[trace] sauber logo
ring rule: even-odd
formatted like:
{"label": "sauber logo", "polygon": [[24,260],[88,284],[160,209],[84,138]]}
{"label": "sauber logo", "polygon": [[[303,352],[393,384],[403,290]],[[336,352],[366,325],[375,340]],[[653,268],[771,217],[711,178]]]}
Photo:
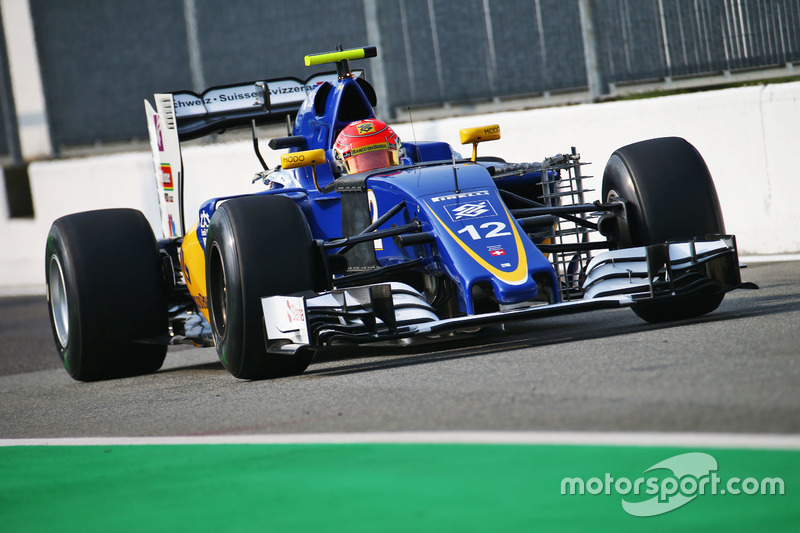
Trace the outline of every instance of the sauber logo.
{"label": "sauber logo", "polygon": [[210,225],[210,220],[211,216],[209,214],[205,209],[200,211],[198,227],[200,236],[202,238],[203,246],[205,246],[206,240],[208,233]]}
{"label": "sauber logo", "polygon": [[154,120],[155,130],[157,138],[158,151],[163,152],[164,150],[164,146],[162,133],[161,129],[160,118],[158,114],[153,116]]}
{"label": "sauber logo", "polygon": [[209,214],[206,210],[202,210],[199,215],[199,228],[206,230],[210,225],[210,218],[211,218]]}
{"label": "sauber logo", "polygon": [[304,310],[302,306],[294,305],[291,301],[287,300],[287,317],[289,322],[292,323],[300,322],[301,323],[305,322]]}

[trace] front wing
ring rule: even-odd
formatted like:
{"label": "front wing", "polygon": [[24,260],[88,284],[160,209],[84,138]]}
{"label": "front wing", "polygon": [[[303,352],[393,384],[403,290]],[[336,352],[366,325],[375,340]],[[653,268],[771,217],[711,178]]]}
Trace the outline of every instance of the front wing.
{"label": "front wing", "polygon": [[742,286],[735,238],[731,236],[717,236],[713,238],[615,250],[599,254],[589,263],[582,286],[584,295],[582,299],[559,303],[539,305],[440,320],[420,293],[408,285],[396,282],[335,290],[315,295],[272,296],[262,298],[268,352],[288,354],[305,347],[317,349],[344,343],[361,344],[425,336],[435,336],[456,331],[467,331],[488,325],[596,310],[626,307],[642,302],[672,301],[710,292],[724,293]]}

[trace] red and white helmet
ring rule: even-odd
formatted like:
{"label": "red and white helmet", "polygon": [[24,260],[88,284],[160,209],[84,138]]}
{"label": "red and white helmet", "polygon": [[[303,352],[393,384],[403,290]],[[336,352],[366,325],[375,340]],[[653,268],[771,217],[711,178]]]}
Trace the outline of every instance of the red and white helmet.
{"label": "red and white helmet", "polygon": [[366,119],[348,124],[339,134],[334,144],[334,152],[337,160],[342,166],[342,171],[349,174],[398,165],[399,161],[400,140],[394,131],[383,122],[376,119]]}

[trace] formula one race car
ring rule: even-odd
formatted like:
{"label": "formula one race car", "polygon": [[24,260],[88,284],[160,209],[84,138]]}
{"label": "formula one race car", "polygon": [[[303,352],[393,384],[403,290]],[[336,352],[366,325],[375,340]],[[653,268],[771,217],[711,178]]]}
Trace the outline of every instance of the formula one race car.
{"label": "formula one race car", "polygon": [[[47,240],[46,273],[55,344],[69,374],[77,380],[92,380],[154,372],[162,365],[169,344],[215,346],[222,364],[237,378],[258,379],[303,373],[316,352],[336,345],[384,342],[475,331],[484,326],[590,310],[629,307],[647,322],[687,319],[716,310],[726,292],[742,286],[735,237],[725,234],[721,210],[709,171],[697,150],[681,138],[659,138],[628,145],[613,153],[603,174],[601,201],[587,204],[579,154],[573,149],[534,163],[509,163],[495,157],[477,156],[479,142],[501,138],[498,124],[461,130],[461,143],[472,147],[471,157],[464,158],[445,142],[399,142],[393,130],[375,118],[376,95],[361,71],[351,71],[349,61],[376,56],[374,46],[305,56],[306,65],[336,63],[337,73],[316,75],[305,81],[287,78],[212,88],[201,94],[182,92],[155,95],[155,108],[145,101],[165,237],[158,242],[142,212],[115,208],[69,215],[55,221]],[[255,153],[263,168],[255,177],[265,188],[254,194],[210,199],[201,206],[197,222],[185,230],[180,142],[237,127],[252,127]],[[287,149],[278,168],[268,169],[259,151],[255,125],[287,120],[289,135],[269,141],[271,149]]]}

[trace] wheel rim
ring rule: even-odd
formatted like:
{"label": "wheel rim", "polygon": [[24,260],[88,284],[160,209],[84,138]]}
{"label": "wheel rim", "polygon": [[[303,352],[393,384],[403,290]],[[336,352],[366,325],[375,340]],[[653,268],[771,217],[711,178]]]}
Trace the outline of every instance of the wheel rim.
{"label": "wheel rim", "polygon": [[68,301],[62,266],[57,256],[53,254],[50,258],[48,272],[48,286],[50,298],[50,304],[52,316],[57,338],[63,349],[67,346],[69,335],[69,310]]}
{"label": "wheel rim", "polygon": [[225,334],[227,319],[227,289],[225,279],[225,272],[220,251],[215,241],[211,247],[210,256],[210,264],[208,285],[209,289],[209,305],[211,318],[214,329],[221,338],[224,338]]}

